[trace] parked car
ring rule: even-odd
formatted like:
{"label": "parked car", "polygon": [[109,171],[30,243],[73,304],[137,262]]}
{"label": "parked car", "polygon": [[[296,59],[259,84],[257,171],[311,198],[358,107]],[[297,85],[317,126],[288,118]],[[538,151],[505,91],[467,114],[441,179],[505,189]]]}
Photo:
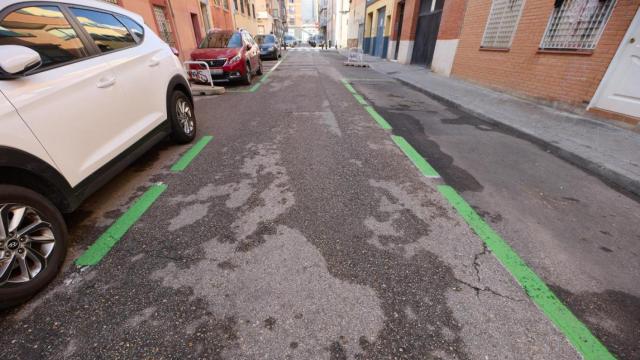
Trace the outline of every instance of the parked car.
{"label": "parked car", "polygon": [[277,60],[280,56],[280,43],[277,39],[275,35],[271,34],[266,35],[258,35],[254,38],[260,48],[260,59],[268,59]]}
{"label": "parked car", "polygon": [[[191,53],[191,59],[195,61],[203,61],[208,64],[213,81],[218,82],[240,81],[245,84],[251,84],[252,78],[254,74],[259,75],[263,74],[259,46],[247,31],[235,31],[214,29],[210,31],[201,43],[198,48]],[[193,64],[190,68],[190,76],[195,81],[203,82],[206,78],[205,69]]]}
{"label": "parked car", "polygon": [[315,36],[311,36],[308,40],[308,44],[312,47],[316,47],[316,41]]}
{"label": "parked car", "polygon": [[284,43],[285,43],[287,47],[291,47],[292,48],[298,45],[298,41],[297,40],[294,36],[290,35],[285,35],[284,38]]}
{"label": "parked car", "polygon": [[192,141],[196,134],[196,120],[187,75],[171,49],[144,24],[142,17],[110,3],[88,0],[40,1],[0,0],[0,308],[16,305],[27,300],[54,278],[64,260],[68,243],[67,229],[62,214],[74,211],[82,201],[153,145],[169,135],[180,144]]}

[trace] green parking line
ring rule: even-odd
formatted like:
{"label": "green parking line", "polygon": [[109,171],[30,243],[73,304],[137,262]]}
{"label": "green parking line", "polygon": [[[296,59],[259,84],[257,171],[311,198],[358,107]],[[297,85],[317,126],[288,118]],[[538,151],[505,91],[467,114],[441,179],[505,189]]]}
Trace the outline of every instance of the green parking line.
{"label": "green parking line", "polygon": [[589,330],[557,297],[542,280],[497,233],[493,231],[469,205],[451,186],[441,185],[437,189],[452,205],[475,233],[480,237],[495,256],[523,288],[530,298],[567,338],[570,342],[582,356],[586,360],[592,360],[616,359],[607,349]]}
{"label": "green parking line", "polygon": [[204,136],[183,155],[171,168],[171,172],[178,172],[184,170],[191,162],[204,148],[213,138],[212,136]]}
{"label": "green parking line", "polygon": [[405,154],[413,163],[420,171],[425,177],[434,178],[441,177],[434,168],[401,136],[392,135],[392,139]]}
{"label": "green parking line", "polygon": [[77,266],[83,266],[96,265],[126,233],[166,189],[168,187],[164,184],[155,184],[148,189],[140,198],[97,239],[95,243],[90,246],[75,262]]}
{"label": "green parking line", "polygon": [[352,85],[347,82],[343,80],[343,83],[347,90],[353,94],[357,94],[356,90],[352,87]]}
{"label": "green parking line", "polygon": [[392,128],[389,124],[373,107],[369,106],[365,106],[365,109],[371,116],[383,129],[387,130],[391,130]]}
{"label": "green parking line", "polygon": [[353,95],[358,102],[359,103],[362,105],[368,105],[368,104],[362,96],[358,94],[354,93]]}

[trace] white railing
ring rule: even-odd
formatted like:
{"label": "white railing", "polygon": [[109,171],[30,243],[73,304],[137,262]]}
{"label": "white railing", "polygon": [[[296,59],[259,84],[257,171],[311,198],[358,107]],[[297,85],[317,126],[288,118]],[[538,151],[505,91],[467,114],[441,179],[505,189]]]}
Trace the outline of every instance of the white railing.
{"label": "white railing", "polygon": [[[189,75],[191,79],[202,82],[208,82],[214,88],[214,84],[209,66],[206,62],[202,61],[184,61],[183,65],[185,70]],[[204,66],[206,70],[196,69],[189,69],[189,65],[193,65],[197,65]]]}

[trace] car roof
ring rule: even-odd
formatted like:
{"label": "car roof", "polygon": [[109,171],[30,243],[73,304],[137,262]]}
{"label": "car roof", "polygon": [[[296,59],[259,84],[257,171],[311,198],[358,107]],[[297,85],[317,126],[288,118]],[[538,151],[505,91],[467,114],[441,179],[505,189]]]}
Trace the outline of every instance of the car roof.
{"label": "car roof", "polygon": [[[65,0],[61,1],[57,0],[37,0],[37,2],[46,3],[58,4],[62,3],[72,5],[78,5],[100,9],[128,16],[140,23],[144,23],[144,19],[138,14],[125,9],[119,6],[108,3],[104,1],[94,0]],[[33,3],[33,0],[30,1],[26,0],[0,0],[0,11],[8,6],[21,3]]]}

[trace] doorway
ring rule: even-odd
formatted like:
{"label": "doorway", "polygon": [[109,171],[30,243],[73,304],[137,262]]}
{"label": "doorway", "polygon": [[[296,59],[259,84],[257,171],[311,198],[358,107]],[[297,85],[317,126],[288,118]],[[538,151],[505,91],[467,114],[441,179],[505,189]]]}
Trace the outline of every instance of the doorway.
{"label": "doorway", "polygon": [[384,45],[384,41],[385,15],[386,9],[387,8],[383,7],[378,10],[377,17],[377,22],[375,42],[374,51],[374,55],[380,57],[384,56],[383,52]]}
{"label": "doorway", "polygon": [[430,67],[432,62],[440,23],[441,19],[444,0],[421,0],[416,30],[416,37],[413,50],[411,63]]}
{"label": "doorway", "polygon": [[602,109],[634,117],[640,118],[640,9],[638,9],[633,20],[602,81],[590,105]]}

